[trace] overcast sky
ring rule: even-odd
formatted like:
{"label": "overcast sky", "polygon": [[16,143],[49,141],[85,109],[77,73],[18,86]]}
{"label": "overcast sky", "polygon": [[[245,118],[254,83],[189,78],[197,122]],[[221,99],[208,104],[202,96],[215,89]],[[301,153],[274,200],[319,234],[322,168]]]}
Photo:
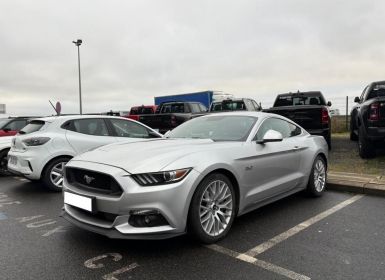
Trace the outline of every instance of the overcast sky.
{"label": "overcast sky", "polygon": [[174,1],[168,0],[109,1],[83,0],[70,1],[36,0],[32,1],[0,0],[0,103],[6,103],[9,115],[38,115],[53,114],[48,101],[62,101],[63,113],[75,113],[79,111],[78,98],[77,53],[72,41],[79,38],[84,39],[81,48],[83,103],[84,112],[98,112],[111,110],[128,110],[132,105],[153,104],[153,96],[208,90],[219,90],[241,97],[252,97],[266,107],[270,107],[278,93],[301,90],[320,90],[338,108],[344,110],[344,99],[346,95],[353,97],[360,94],[365,85],[372,81],[385,79],[385,1],[329,1],[289,0],[275,1],[239,0],[235,1],[215,0]]}

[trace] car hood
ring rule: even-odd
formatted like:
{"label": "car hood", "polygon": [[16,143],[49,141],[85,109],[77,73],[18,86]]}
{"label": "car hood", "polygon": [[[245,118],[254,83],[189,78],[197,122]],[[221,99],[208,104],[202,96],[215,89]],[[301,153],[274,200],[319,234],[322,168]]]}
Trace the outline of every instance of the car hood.
{"label": "car hood", "polygon": [[[109,165],[121,168],[132,174],[139,173],[160,171],[171,163],[193,153],[208,151],[212,151],[225,145],[224,142],[215,142],[210,139],[156,139],[141,142],[127,143],[118,143],[101,147],[95,150],[85,153],[74,158],[73,161],[85,161]],[[179,168],[190,167],[188,166],[182,166]]]}

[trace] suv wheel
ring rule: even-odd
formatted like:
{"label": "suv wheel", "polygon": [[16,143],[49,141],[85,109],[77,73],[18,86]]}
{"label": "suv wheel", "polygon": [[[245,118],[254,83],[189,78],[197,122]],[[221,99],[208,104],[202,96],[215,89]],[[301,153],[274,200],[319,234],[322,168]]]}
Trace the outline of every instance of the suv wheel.
{"label": "suv wheel", "polygon": [[55,159],[48,163],[43,172],[42,180],[45,186],[49,189],[53,191],[59,192],[62,191],[62,186],[64,178],[64,167],[68,162],[71,159],[67,157],[62,157]]}
{"label": "suv wheel", "polygon": [[190,207],[188,221],[188,232],[201,242],[209,244],[216,242],[225,237],[230,229],[236,214],[237,204],[234,188],[231,182],[225,175],[218,173],[213,173],[205,178],[199,185],[195,193],[194,193]]}
{"label": "suv wheel", "polygon": [[368,139],[364,137],[364,133],[361,128],[359,131],[358,139],[358,143],[359,153],[360,157],[364,159],[373,158],[375,155],[375,150],[374,143]]}
{"label": "suv wheel", "polygon": [[350,125],[350,140],[353,141],[358,141],[358,137],[356,133],[355,134],[355,129],[356,129],[354,125],[353,120],[351,120]]}
{"label": "suv wheel", "polygon": [[8,155],[9,149],[6,149],[0,152],[0,175],[7,175],[9,174],[7,166],[8,162]]}

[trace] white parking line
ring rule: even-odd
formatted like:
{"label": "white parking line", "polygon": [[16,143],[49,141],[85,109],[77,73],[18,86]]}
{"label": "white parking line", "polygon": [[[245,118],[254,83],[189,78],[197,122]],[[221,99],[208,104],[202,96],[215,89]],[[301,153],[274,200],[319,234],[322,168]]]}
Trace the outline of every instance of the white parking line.
{"label": "white parking line", "polygon": [[276,245],[298,233],[312,225],[318,222],[334,213],[355,202],[363,197],[365,195],[356,195],[351,198],[346,200],[327,210],[299,224],[263,243],[251,249],[244,254],[248,256],[254,257],[270,249]]}
{"label": "white parking line", "polygon": [[308,280],[312,279],[308,277],[278,266],[268,262],[254,258],[254,257],[239,253],[234,251],[215,244],[211,244],[213,245],[206,245],[206,247],[210,249],[229,256],[237,259],[254,265],[264,269],[278,274],[294,280]]}

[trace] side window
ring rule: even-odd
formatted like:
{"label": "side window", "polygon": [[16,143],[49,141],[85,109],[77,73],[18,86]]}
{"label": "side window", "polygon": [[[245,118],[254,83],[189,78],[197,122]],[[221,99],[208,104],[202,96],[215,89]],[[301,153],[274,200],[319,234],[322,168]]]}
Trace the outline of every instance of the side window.
{"label": "side window", "polygon": [[11,122],[4,128],[7,129],[8,129],[12,131],[18,131],[22,129],[22,128],[26,126],[27,122],[26,120],[16,120]]}
{"label": "side window", "polygon": [[301,128],[291,123],[288,123],[290,131],[290,137],[296,136],[301,134],[302,132]]}
{"label": "side window", "polygon": [[112,126],[115,131],[117,136],[120,137],[144,138],[149,138],[150,136],[148,130],[143,126],[134,122],[127,120],[114,119],[110,119]]}
{"label": "side window", "polygon": [[367,90],[369,86],[365,87],[365,88],[362,93],[360,99],[361,104],[365,99],[365,95]]}
{"label": "side window", "polygon": [[276,118],[269,118],[264,121],[260,127],[255,137],[254,136],[254,140],[262,140],[267,131],[272,130],[278,131],[282,134],[283,138],[287,138],[293,136],[292,134],[292,130],[296,128],[290,127],[291,124],[286,121]]}
{"label": "side window", "polygon": [[171,104],[166,104],[168,105],[163,105],[161,108],[161,112],[159,113],[171,113]]}
{"label": "side window", "polygon": [[257,102],[253,100],[250,102],[252,102],[257,112],[258,111],[260,110],[260,106],[256,103]]}
{"label": "side window", "polygon": [[248,111],[249,109],[253,111],[256,110],[256,109],[253,104],[249,99],[247,99],[244,101],[247,109]]}
{"label": "side window", "polygon": [[200,108],[198,103],[191,103],[190,106],[191,104],[192,113],[197,113],[201,112]]}
{"label": "side window", "polygon": [[203,105],[199,103],[199,105],[201,112],[206,112],[207,110],[207,108]]}
{"label": "side window", "polygon": [[108,130],[105,122],[104,119],[81,119],[77,120],[73,120],[70,124],[68,128],[70,130],[80,133],[89,135],[100,136],[109,136]]}

